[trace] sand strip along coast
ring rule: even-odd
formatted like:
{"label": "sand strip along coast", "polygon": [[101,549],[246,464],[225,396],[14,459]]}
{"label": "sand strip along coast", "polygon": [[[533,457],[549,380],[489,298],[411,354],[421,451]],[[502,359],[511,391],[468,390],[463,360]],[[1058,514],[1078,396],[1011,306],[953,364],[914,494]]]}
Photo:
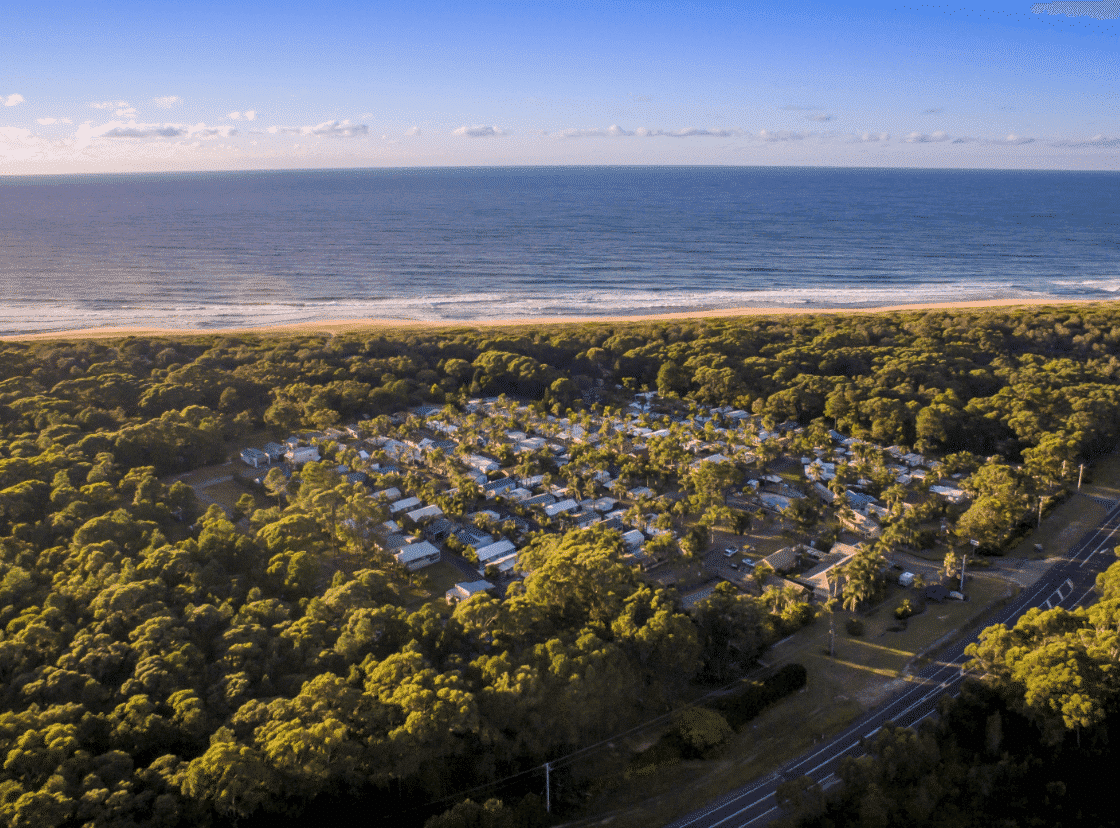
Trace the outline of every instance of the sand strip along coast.
{"label": "sand strip along coast", "polygon": [[342,334],[389,328],[400,329],[424,329],[506,327],[510,328],[564,324],[589,324],[604,323],[617,324],[712,318],[835,314],[848,315],[911,311],[1005,308],[1039,308],[1073,304],[1089,305],[1114,303],[1120,300],[1049,299],[1031,303],[1017,298],[977,301],[895,305],[867,308],[760,308],[750,307],[666,313],[650,315],[602,316],[564,316],[536,318],[435,320],[355,318],[349,319],[328,319],[272,326],[194,329],[190,328],[104,327],[0,336],[2,341],[16,341],[103,338],[117,339],[132,336],[180,337],[265,334],[284,335]]}

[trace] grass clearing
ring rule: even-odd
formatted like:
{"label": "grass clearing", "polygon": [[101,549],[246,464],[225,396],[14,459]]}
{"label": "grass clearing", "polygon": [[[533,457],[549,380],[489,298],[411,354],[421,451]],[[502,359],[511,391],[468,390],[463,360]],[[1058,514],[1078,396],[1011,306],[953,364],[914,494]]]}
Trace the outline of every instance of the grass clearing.
{"label": "grass clearing", "polygon": [[202,467],[181,475],[174,475],[163,480],[169,484],[173,481],[179,480],[193,487],[217,478],[230,476],[240,470],[253,470],[240,461],[232,462]]}
{"label": "grass clearing", "polygon": [[981,575],[970,578],[967,591],[971,600],[928,604],[925,611],[910,618],[904,631],[894,632],[888,628],[898,626],[893,610],[907,597],[914,598],[914,592],[894,585],[878,608],[858,617],[866,628],[862,637],[849,636],[844,623],[852,614],[841,611],[836,616],[836,656],[828,656],[829,618],[823,614],[814,624],[772,647],[765,660],[771,667],[796,662],[804,665],[808,673],[808,686],[765,711],[731,739],[721,756],[708,761],[686,761],[663,766],[638,778],[619,780],[596,798],[590,809],[597,815],[567,823],[572,826],[610,825],[614,828],[640,828],[666,824],[702,804],[761,776],[842,728],[899,686],[908,668],[949,634],[972,627],[996,602],[1010,595],[1013,588],[999,579]]}
{"label": "grass clearing", "polygon": [[[1030,559],[1052,557],[1062,554],[1078,541],[1084,534],[1100,524],[1107,512],[1107,508],[1099,501],[1082,494],[1075,494],[1043,518],[1042,526],[1033,532],[1006,553],[1008,557],[1020,557]],[[1044,550],[1041,554],[1035,550],[1035,544],[1041,544]]]}
{"label": "grass clearing", "polygon": [[457,583],[467,580],[462,572],[454,565],[443,560],[420,570],[417,574],[422,577],[416,579],[414,590],[420,603],[433,600],[444,601],[445,593]]}
{"label": "grass clearing", "polygon": [[[1120,501],[1120,451],[1099,459],[1086,471],[1081,491],[1074,494],[1044,517],[1041,526],[1007,552],[1007,556],[1034,559],[1062,555],[1087,532],[1095,528],[1103,519],[1109,508],[1095,497],[1110,501]],[[1044,553],[1040,554],[1034,548],[1036,544],[1042,544]]]}
{"label": "grass clearing", "polygon": [[1081,491],[1086,494],[1113,500],[1120,500],[1120,451],[1111,455],[1098,459],[1086,472]]}
{"label": "grass clearing", "polygon": [[214,502],[225,508],[227,512],[232,512],[238,499],[245,493],[253,494],[258,501],[258,507],[265,505],[264,500],[256,498],[256,494],[234,480],[227,480],[198,490],[200,494],[203,494]]}

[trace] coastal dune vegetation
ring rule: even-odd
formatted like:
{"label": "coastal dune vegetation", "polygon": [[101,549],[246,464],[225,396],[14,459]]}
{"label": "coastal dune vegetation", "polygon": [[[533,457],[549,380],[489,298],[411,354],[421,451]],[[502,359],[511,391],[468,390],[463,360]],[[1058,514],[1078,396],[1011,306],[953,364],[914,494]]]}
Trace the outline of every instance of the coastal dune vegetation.
{"label": "coastal dune vegetation", "polygon": [[[784,422],[929,454],[959,474],[972,499],[956,531],[994,553],[1025,528],[1038,501],[1074,487],[1081,464],[1115,448],[1120,432],[1120,306],[1104,305],[777,316],[475,329],[380,329],[328,335],[223,334],[0,342],[0,818],[10,826],[268,825],[336,817],[359,802],[370,820],[396,825],[546,825],[539,777],[528,773],[543,763],[677,708],[700,691],[746,674],[771,644],[812,617],[724,587],[688,609],[675,589],[652,583],[626,561],[620,533],[599,527],[533,535],[518,561],[524,577],[501,597],[479,596],[455,606],[422,599],[416,579],[370,531],[389,517],[366,485],[339,471],[358,456],[337,440],[320,440],[323,457],[286,476],[274,474],[232,510],[202,502],[181,475],[226,461],[234,446],[251,438],[363,424],[373,434],[402,437],[417,421],[404,413],[421,405],[460,411],[471,397],[504,395],[542,416],[611,414],[644,389],[687,406],[735,406],[771,430]],[[998,680],[962,701],[996,733],[941,768],[947,779],[973,760],[991,764],[1009,738],[1066,746],[1078,738],[1099,748],[1116,713],[1115,648],[1101,637],[1090,655],[1103,658],[1087,717],[1032,715],[1038,681],[1008,653],[1015,641],[989,636],[979,653]],[[678,482],[681,461],[672,445],[652,443],[641,455],[593,457],[635,481]],[[431,491],[449,514],[467,514],[482,502],[478,487],[450,472],[456,490]],[[784,791],[808,824],[832,824],[819,791]],[[456,804],[465,792],[526,772],[499,802]],[[419,491],[430,484],[404,462],[382,481]],[[579,809],[586,780],[570,778],[553,809]],[[973,793],[975,814],[995,807],[995,782]],[[697,488],[698,508],[716,508],[728,481],[715,480],[707,500]],[[880,739],[879,755],[911,749],[893,730]],[[550,472],[546,456],[527,457],[524,473]],[[1105,620],[1088,615],[1066,625],[1114,625],[1114,608]],[[692,716],[714,733],[729,725],[706,713]],[[914,774],[938,747],[926,733]]]}

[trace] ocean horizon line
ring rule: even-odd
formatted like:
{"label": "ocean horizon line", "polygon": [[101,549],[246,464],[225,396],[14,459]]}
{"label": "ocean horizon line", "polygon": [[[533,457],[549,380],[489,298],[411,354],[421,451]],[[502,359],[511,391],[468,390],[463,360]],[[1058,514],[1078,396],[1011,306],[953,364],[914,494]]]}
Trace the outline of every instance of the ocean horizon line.
{"label": "ocean horizon line", "polygon": [[718,170],[837,171],[961,173],[1082,174],[1099,174],[1120,176],[1119,169],[1031,167],[885,166],[865,166],[814,164],[788,164],[666,163],[586,164],[484,164],[466,165],[444,164],[380,165],[325,167],[268,167],[156,170],[114,170],[91,172],[0,172],[0,184],[8,179],[21,180],[69,178],[109,179],[122,176],[129,177],[162,176],[177,177],[251,174],[390,172],[395,171],[477,171],[520,170],[570,170],[574,171],[615,169],[651,170],[692,169]]}

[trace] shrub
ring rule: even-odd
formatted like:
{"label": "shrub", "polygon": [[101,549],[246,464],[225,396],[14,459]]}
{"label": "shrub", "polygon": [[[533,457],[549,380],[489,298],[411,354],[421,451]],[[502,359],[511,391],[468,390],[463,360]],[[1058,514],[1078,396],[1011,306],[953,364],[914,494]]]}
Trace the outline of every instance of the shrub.
{"label": "shrub", "polygon": [[914,614],[914,608],[909,598],[905,598],[901,603],[894,611],[895,617],[900,621],[904,621]]}
{"label": "shrub", "polygon": [[701,707],[688,709],[677,715],[675,733],[680,745],[680,753],[683,758],[705,758],[709,756],[722,745],[732,733],[732,729],[724,717],[714,710]]}
{"label": "shrub", "polygon": [[803,688],[807,681],[807,672],[802,664],[788,664],[764,680],[751,682],[735,694],[718,700],[713,706],[722,713],[729,724],[737,731],[762,712],[765,708],[788,695]]}

